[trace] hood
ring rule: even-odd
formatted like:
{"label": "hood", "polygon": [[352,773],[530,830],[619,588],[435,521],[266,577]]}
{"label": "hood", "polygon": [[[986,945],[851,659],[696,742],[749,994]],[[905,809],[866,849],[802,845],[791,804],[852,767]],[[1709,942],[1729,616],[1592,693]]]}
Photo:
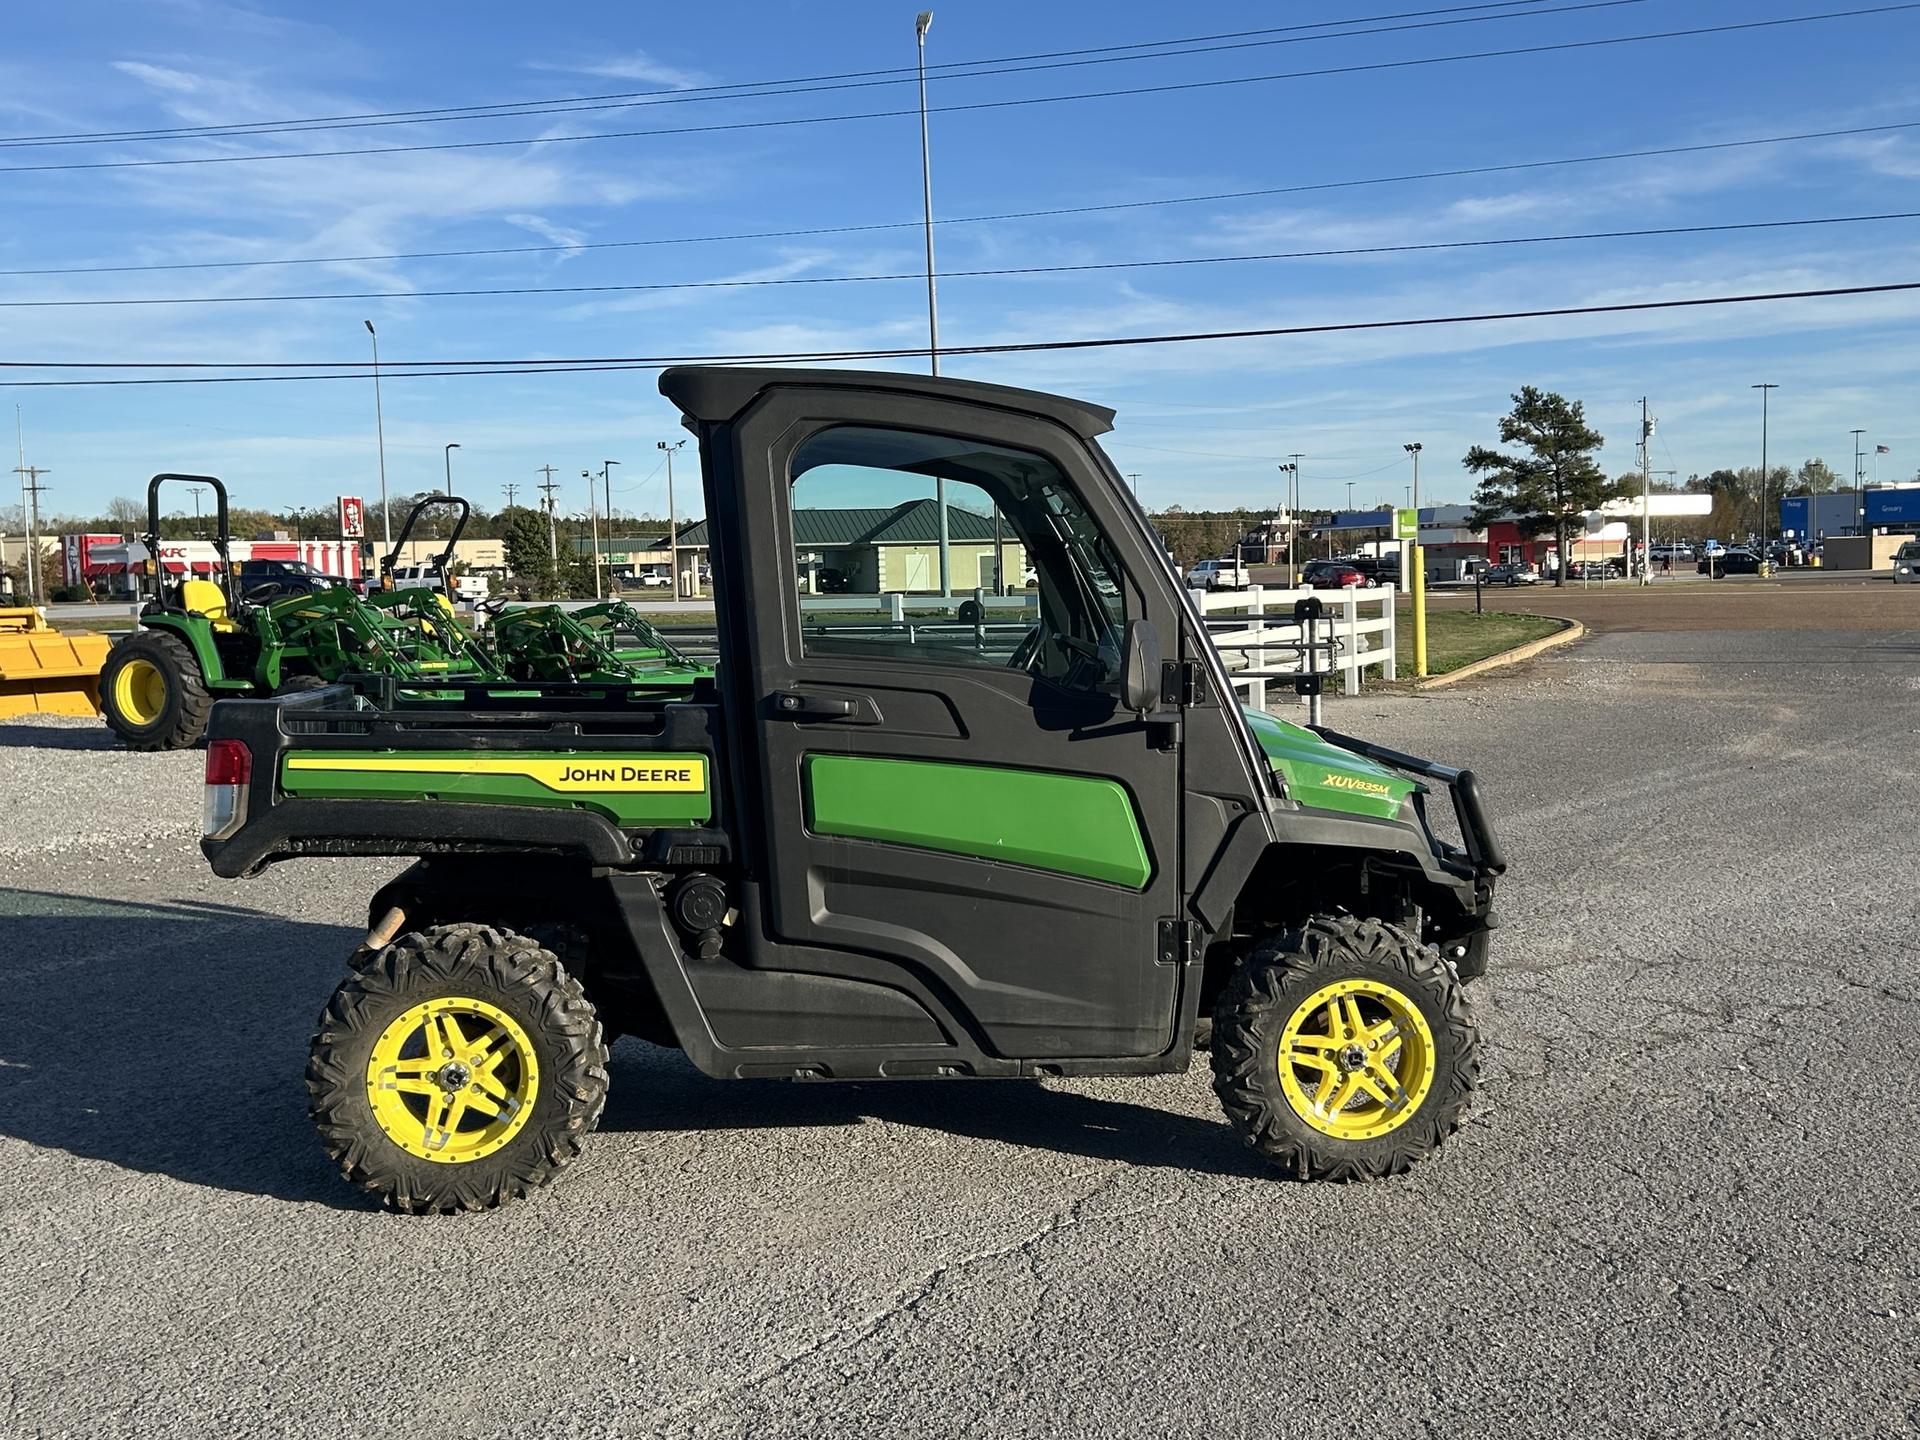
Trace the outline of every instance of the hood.
{"label": "hood", "polygon": [[1397,819],[1408,796],[1420,788],[1419,783],[1364,757],[1331,744],[1306,729],[1263,712],[1245,710],[1246,720],[1269,765],[1284,781],[1289,797],[1304,806],[1381,819]]}

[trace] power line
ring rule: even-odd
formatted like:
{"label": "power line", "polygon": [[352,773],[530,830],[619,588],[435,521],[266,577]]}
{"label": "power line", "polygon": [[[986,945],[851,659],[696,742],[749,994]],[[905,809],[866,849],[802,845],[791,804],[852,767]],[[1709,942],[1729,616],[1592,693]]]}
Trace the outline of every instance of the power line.
{"label": "power line", "polygon": [[[1698,153],[1920,129],[1920,120],[1526,161],[1522,161],[1183,196],[940,218],[936,226],[975,224],[1197,204],[1502,173]],[[0,277],[211,270],[557,253],[808,237],[920,228],[922,219],[780,230],[629,240],[379,254],[14,269],[0,269]]]}
{"label": "power line", "polygon": [[[1920,291],[1918,281],[1537,309],[1310,325],[943,347],[942,353],[959,356],[1057,352],[1182,343],[1200,343],[1537,319],[1677,310],[1715,306],[1899,293]],[[399,371],[400,378],[453,378],[486,375],[541,375],[665,369],[679,365],[704,364],[720,365],[825,364],[870,360],[923,357],[925,347],[811,352],[774,352],[617,358],[602,360],[554,360],[511,367]],[[364,380],[372,377],[371,370],[350,373],[79,379],[6,382],[20,389],[90,386],[173,385]],[[114,368],[159,368],[134,361]],[[486,362],[448,361],[448,366]],[[382,373],[393,377],[385,361]]]}
{"label": "power line", "polygon": [[[1042,266],[1012,266],[939,271],[937,279],[986,278],[1100,272],[1462,250],[1604,240],[1815,227],[1920,219],[1920,211],[1566,233],[1547,235],[1174,258],[1092,262]],[[841,275],[567,286],[538,286],[249,295],[21,300],[0,300],[0,308],[86,308],[169,305],[228,305],[353,300],[571,295],[806,286],[925,280],[925,271]]]}
{"label": "power line", "polygon": [[[1160,94],[1435,66],[1476,60],[1512,58],[1671,39],[1699,37],[1909,11],[1920,8],[1920,0],[1846,10],[1600,38],[1218,79],[935,106],[931,113],[952,114]],[[0,174],[231,164],[580,143],[602,140],[784,128],[919,115],[918,107],[912,108],[592,133],[345,149],[42,164],[0,167]]]}
{"label": "power line", "polygon": [[[600,111],[829,92],[909,83],[916,71],[897,67],[876,71],[554,99],[263,122],[230,122],[222,125],[155,127],[134,131],[90,132],[0,138],[0,148],[24,148],[197,139],[220,139]],[[1504,3],[1461,5],[1438,9],[1183,38],[975,61],[948,62],[928,69],[949,71],[936,79],[961,79],[1206,54],[1639,5],[1649,0],[1588,0],[1549,8],[1517,9],[1518,4],[1541,6],[1545,0],[1508,0]],[[1487,10],[1504,12],[1354,29],[1374,22]],[[1090,55],[1102,58],[1065,60],[1057,57]],[[1140,54],[1112,54],[1119,50],[1148,51]],[[1309,29],[1328,33],[1298,34]],[[1248,39],[1244,36],[1284,37]]]}

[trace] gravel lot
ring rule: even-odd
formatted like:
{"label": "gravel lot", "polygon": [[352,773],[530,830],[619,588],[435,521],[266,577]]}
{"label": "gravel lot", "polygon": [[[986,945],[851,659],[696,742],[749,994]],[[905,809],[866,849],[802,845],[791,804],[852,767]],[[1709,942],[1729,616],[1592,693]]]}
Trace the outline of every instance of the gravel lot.
{"label": "gravel lot", "polygon": [[199,756],[125,756],[90,726],[0,726],[6,886],[0,893],[0,1329],[8,1338],[0,1434],[580,1436],[1167,1435],[1895,1435],[1920,1428],[1920,1192],[1914,804],[1920,629],[1835,627],[1599,634],[1521,670],[1432,695],[1330,701],[1331,723],[1480,770],[1513,862],[1493,974],[1476,991],[1491,1061],[1476,1119],[1437,1158],[1400,1180],[1367,1187],[1298,1186],[1258,1175],[1219,1117],[1203,1070],[1155,1081],[806,1087],[704,1081],[676,1057],[622,1040],[606,1120],[582,1164],[538,1199],[482,1218],[409,1220],[369,1211],[330,1173],[306,1124],[300,1074],[310,1027],[387,863],[306,861],[243,884],[211,878],[195,849]]}

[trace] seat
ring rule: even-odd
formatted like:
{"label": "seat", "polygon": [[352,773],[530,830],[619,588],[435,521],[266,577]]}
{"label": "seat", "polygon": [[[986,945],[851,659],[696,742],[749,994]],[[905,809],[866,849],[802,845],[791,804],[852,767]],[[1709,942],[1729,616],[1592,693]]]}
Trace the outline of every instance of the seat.
{"label": "seat", "polygon": [[180,589],[180,600],[182,608],[207,619],[215,631],[231,634],[240,628],[237,622],[229,616],[225,594],[217,584],[203,579],[189,578],[182,582]]}

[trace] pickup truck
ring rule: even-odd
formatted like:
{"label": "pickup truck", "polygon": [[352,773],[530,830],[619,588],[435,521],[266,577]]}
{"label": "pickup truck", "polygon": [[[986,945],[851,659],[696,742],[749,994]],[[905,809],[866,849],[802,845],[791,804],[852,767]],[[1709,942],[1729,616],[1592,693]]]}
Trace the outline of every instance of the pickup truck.
{"label": "pickup truck", "polygon": [[[1113,412],[1076,400],[957,379],[843,371],[684,367],[660,384],[699,438],[712,531],[719,663],[687,685],[459,682],[426,693],[368,680],[215,707],[209,732],[204,853],[222,877],[353,854],[413,859],[369,899],[367,932],[321,1019],[306,1070],[313,1119],[345,1178],[403,1212],[484,1210],[548,1182],[579,1154],[605,1103],[614,1034],[679,1048],[708,1077],[807,1080],[1165,1074],[1210,1049],[1215,1091],[1232,1128],[1281,1175],[1366,1180],[1398,1172],[1433,1150],[1465,1120],[1481,1061],[1466,983],[1486,968],[1501,859],[1473,774],[1345,735],[1242,710],[1197,610],[1097,439]],[[929,476],[945,481],[956,547],[1018,549],[1039,591],[1031,626],[874,618],[895,575],[873,563],[848,573],[875,605],[823,612],[800,603],[795,533],[846,503],[848,471],[894,534],[934,535]],[[1429,822],[1430,805],[1451,808],[1447,835]]]}

